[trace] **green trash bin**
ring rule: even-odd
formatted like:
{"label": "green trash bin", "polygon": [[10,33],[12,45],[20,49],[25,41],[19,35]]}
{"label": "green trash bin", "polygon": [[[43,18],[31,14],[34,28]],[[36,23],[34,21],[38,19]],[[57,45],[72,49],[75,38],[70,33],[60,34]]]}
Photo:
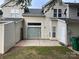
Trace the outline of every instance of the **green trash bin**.
{"label": "green trash bin", "polygon": [[72,37],[71,40],[72,48],[77,51],[79,51],[79,37]]}

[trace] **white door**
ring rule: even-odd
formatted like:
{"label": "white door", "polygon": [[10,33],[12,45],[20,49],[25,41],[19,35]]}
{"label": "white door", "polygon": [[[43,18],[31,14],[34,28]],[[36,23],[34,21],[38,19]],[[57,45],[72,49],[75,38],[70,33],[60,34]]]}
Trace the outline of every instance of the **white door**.
{"label": "white door", "polygon": [[27,34],[27,38],[30,39],[39,39],[41,36],[41,27],[28,27]]}

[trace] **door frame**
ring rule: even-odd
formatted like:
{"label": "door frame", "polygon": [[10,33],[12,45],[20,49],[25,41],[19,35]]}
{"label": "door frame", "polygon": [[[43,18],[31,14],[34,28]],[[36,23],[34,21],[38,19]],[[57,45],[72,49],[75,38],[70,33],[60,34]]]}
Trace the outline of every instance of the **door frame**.
{"label": "door frame", "polygon": [[[40,28],[40,38],[32,38],[35,39],[41,39],[41,22],[40,25],[28,25],[27,28],[27,36],[28,34],[28,28]],[[27,39],[29,39],[28,36]],[[31,23],[32,23],[32,22],[31,21]],[[33,23],[34,23],[34,22],[33,21]],[[37,23],[36,22],[36,24],[37,24]],[[38,24],[39,24],[39,23],[38,22]]]}

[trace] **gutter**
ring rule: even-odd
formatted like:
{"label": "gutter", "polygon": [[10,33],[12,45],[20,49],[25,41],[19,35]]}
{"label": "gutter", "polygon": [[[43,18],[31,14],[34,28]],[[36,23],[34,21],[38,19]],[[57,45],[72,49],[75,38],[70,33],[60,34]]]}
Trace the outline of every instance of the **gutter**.
{"label": "gutter", "polygon": [[53,3],[54,0],[52,0],[48,2],[42,7],[44,8],[50,4]]}
{"label": "gutter", "polygon": [[45,15],[41,14],[24,14],[21,16],[26,17],[45,17]]}
{"label": "gutter", "polygon": [[43,12],[45,7],[46,8],[48,5],[47,11],[46,9],[45,13],[50,10],[51,6],[53,10],[53,7],[55,4],[57,0],[52,0],[50,1],[46,4],[46,5],[42,7]]}

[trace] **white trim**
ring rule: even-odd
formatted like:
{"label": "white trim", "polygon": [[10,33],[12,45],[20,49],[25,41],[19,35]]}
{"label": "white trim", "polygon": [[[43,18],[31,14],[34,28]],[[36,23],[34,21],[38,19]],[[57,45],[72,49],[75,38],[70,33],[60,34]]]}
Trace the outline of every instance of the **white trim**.
{"label": "white trim", "polygon": [[42,27],[40,26],[27,26],[30,27]]}

